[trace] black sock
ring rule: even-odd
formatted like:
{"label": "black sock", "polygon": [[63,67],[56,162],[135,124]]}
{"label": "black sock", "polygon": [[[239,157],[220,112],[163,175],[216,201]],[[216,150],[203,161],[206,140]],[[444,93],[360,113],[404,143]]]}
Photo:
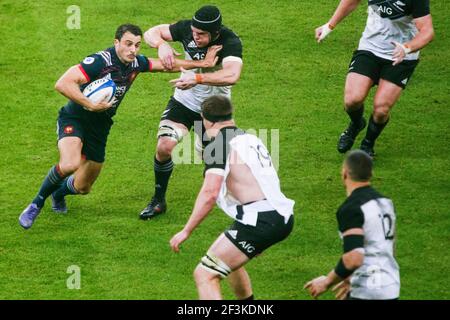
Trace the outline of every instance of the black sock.
{"label": "black sock", "polygon": [[79,192],[75,189],[74,184],[74,175],[71,175],[71,176],[64,180],[60,187],[55,191],[54,196],[57,199],[61,199],[65,196],[68,195],[72,195],[79,194]]}
{"label": "black sock", "polygon": [[358,109],[354,110],[354,109],[352,110],[350,109],[346,111],[350,118],[353,124],[356,125],[360,126],[362,124],[364,112],[364,105],[361,105]]}
{"label": "black sock", "polygon": [[373,147],[375,143],[376,140],[383,130],[389,121],[389,119],[384,123],[380,124],[376,123],[373,118],[373,114],[369,120],[369,125],[368,123],[367,132],[364,141],[366,143]]}
{"label": "black sock", "polygon": [[32,202],[40,208],[44,206],[45,201],[53,192],[59,188],[61,184],[65,177],[63,175],[60,171],[59,165],[54,165],[50,170],[45,178],[37,195]]}
{"label": "black sock", "polygon": [[154,162],[155,184],[155,198],[160,201],[165,200],[165,195],[170,177],[172,173],[174,165],[172,159],[162,162],[158,161],[155,156]]}

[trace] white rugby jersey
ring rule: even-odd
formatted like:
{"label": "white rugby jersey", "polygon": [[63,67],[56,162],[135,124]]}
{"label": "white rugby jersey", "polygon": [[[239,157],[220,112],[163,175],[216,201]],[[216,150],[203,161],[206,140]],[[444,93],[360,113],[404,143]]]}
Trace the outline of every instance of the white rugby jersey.
{"label": "white rugby jersey", "polygon": [[[392,43],[394,41],[401,43],[407,42],[414,38],[417,33],[417,28],[412,20],[430,14],[429,4],[429,0],[368,0],[368,16],[366,26],[359,43],[358,50],[366,50],[371,52],[377,56],[384,59],[392,60],[392,54],[395,47]],[[419,57],[419,51],[406,55],[405,60],[417,60]]]}
{"label": "white rugby jersey", "polygon": [[[293,213],[293,209],[295,202],[284,195],[280,188],[280,182],[269,153],[260,139],[253,135],[246,133],[235,127],[228,127],[221,130],[219,134],[205,149],[205,173],[210,170],[217,174],[222,174],[224,178],[218,199],[217,204],[228,216],[244,224],[249,225],[256,226],[259,211],[270,211],[275,210],[284,217],[286,224]],[[228,193],[226,182],[227,177],[230,171],[230,150],[236,151],[240,158],[250,169],[265,196],[266,200],[257,202],[244,207],[244,215],[240,217],[236,207],[241,204]]]}
{"label": "white rugby jersey", "polygon": [[350,279],[351,287],[351,296],[355,298],[364,299],[395,299],[399,297],[400,291],[400,284],[399,267],[394,257],[394,242],[396,221],[396,217],[393,204],[391,200],[383,196],[376,191],[371,186],[355,189],[338,210],[337,217],[340,235],[349,229],[356,228],[362,228],[364,232],[364,261],[362,266],[355,270]]}
{"label": "white rugby jersey", "polygon": [[[218,53],[219,60],[217,64],[214,68],[202,69],[194,69],[189,72],[202,73],[213,72],[222,69],[223,62],[232,61],[237,61],[242,63],[242,44],[240,38],[232,31],[226,27],[222,26],[219,37],[205,48],[198,48],[193,38],[191,27],[191,20],[182,20],[174,24],[170,25],[169,29],[173,40],[181,42],[185,53],[185,60],[203,60],[209,47],[215,45],[222,45],[222,49]],[[207,98],[213,95],[222,95],[231,98],[231,86],[211,86],[199,84],[188,90],[183,90],[176,88],[174,94],[174,98],[183,105],[195,112],[200,113],[202,102]]]}

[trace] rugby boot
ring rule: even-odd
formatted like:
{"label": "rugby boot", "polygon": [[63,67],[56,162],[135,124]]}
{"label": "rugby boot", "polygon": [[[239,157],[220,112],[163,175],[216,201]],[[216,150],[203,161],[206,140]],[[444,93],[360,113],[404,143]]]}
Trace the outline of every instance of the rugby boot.
{"label": "rugby boot", "polygon": [[344,153],[351,149],[358,134],[365,128],[366,124],[366,121],[363,117],[362,120],[358,128],[353,122],[350,122],[350,123],[346,130],[340,135],[337,146],[337,150],[341,153]]}
{"label": "rugby boot", "polygon": [[36,204],[32,203],[26,207],[19,217],[19,224],[25,229],[30,229],[33,224],[35,220],[39,214],[41,210]]}
{"label": "rugby boot", "polygon": [[166,202],[165,200],[161,201],[153,197],[152,199],[147,206],[147,207],[142,210],[139,216],[141,220],[147,220],[152,218],[165,212],[166,212],[167,207]]}

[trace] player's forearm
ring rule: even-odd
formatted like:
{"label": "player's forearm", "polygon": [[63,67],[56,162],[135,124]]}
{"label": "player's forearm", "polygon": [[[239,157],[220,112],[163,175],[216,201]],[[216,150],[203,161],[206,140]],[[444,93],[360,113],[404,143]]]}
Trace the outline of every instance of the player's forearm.
{"label": "player's forearm", "polygon": [[197,75],[197,83],[202,84],[216,86],[227,86],[236,84],[240,77],[240,74],[232,70],[227,70],[223,69],[212,73],[205,73]]}
{"label": "player's forearm", "polygon": [[352,12],[356,9],[360,2],[360,0],[341,0],[341,1],[338,6],[333,15],[329,21],[329,23],[331,27],[332,28],[336,26],[346,17]]}
{"label": "player's forearm", "polygon": [[213,208],[215,204],[217,197],[209,192],[200,192],[196,200],[193,211],[189,219],[184,228],[190,235],[194,229],[203,221],[208,214]]}
{"label": "player's forearm", "polygon": [[74,82],[70,82],[62,80],[58,80],[58,81],[55,86],[56,90],[67,98],[80,105],[87,108],[88,109],[93,109],[93,105],[91,101],[85,96],[83,94],[80,90],[80,88],[78,84]]}
{"label": "player's forearm", "polygon": [[421,29],[412,40],[408,42],[403,44],[404,45],[411,49],[411,53],[417,51],[421,49],[427,45],[433,40],[434,36],[434,31],[433,27],[426,27],[428,28]]}
{"label": "player's forearm", "polygon": [[187,60],[175,59],[175,66],[173,70],[169,70],[172,72],[175,72],[180,71],[181,68],[183,68],[187,70],[189,70],[197,68],[202,68],[206,67],[206,64],[204,60]]}

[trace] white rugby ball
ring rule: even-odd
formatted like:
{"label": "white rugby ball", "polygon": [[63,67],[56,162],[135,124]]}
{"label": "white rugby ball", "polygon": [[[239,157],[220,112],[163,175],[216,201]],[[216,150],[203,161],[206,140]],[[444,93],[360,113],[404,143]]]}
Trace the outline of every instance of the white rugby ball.
{"label": "white rugby ball", "polygon": [[115,83],[111,79],[101,78],[90,83],[83,91],[83,93],[91,102],[96,103],[106,100],[109,103],[114,97],[116,91],[116,87]]}

